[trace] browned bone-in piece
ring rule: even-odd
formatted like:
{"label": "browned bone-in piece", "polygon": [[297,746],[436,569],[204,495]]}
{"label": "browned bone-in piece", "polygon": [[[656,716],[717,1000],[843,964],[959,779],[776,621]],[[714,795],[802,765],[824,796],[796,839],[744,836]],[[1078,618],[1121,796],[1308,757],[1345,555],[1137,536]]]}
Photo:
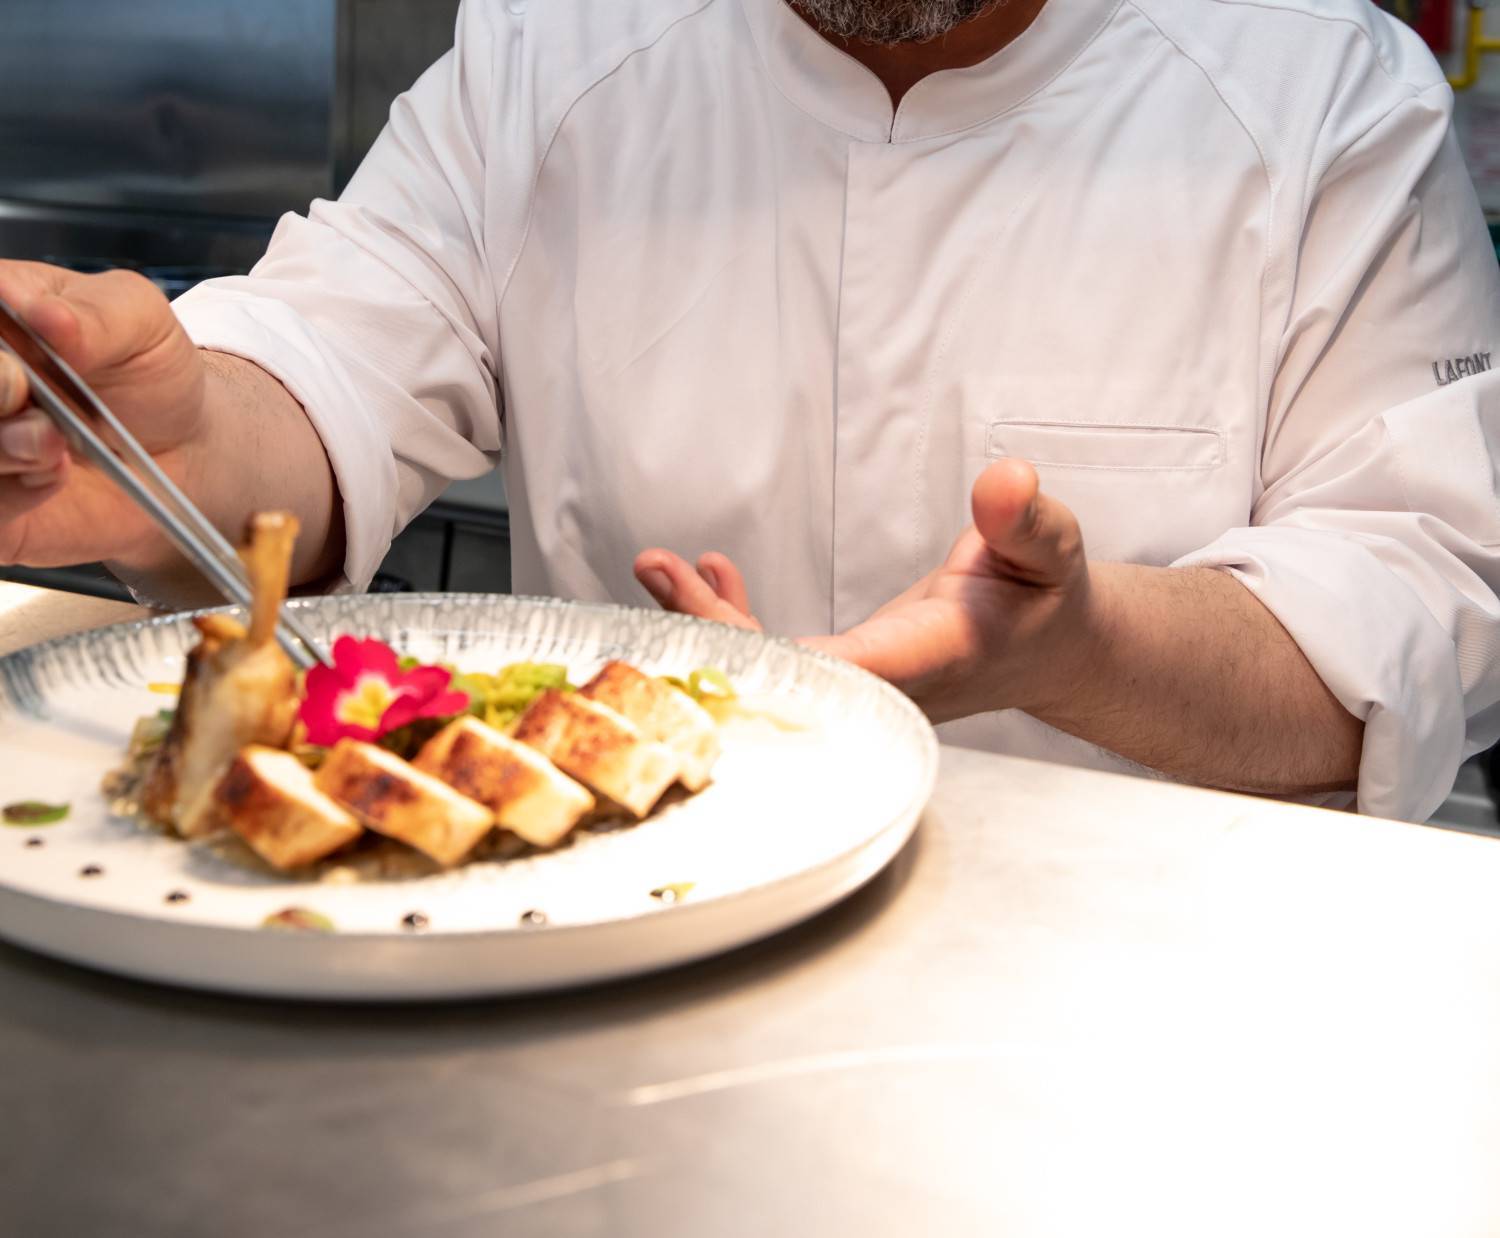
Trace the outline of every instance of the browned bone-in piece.
{"label": "browned bone-in piece", "polygon": [[447,725],[424,745],[412,764],[492,811],[498,824],[537,847],[554,847],[596,803],[593,796],[534,749],[512,739],[473,717],[463,717]]}
{"label": "browned bone-in piece", "polygon": [[292,870],[312,863],[355,841],[365,831],[355,817],[316,787],[311,771],[288,752],[250,744],[239,753],[217,785],[214,794],[219,811],[229,826],[268,863],[279,870]]}
{"label": "browned bone-in piece", "polygon": [[145,779],[141,806],[148,817],[188,838],[226,828],[213,796],[214,786],[242,747],[250,743],[283,748],[289,740],[297,709],[295,668],[274,640],[276,617],[286,589],[297,522],[291,515],[276,513],[256,516],[250,523],[249,544],[243,553],[254,589],[250,630],[226,616],[214,615],[194,620],[201,640],[187,655],[187,668],[172,726]]}
{"label": "browned bone-in piece", "polygon": [[714,719],[688,695],[662,680],[647,675],[626,662],[608,661],[580,691],[581,696],[612,708],[632,722],[649,739],[663,743],[675,753],[680,765],[678,778],[686,789],[695,793],[707,784],[721,748]]}
{"label": "browned bone-in piece", "polygon": [[678,775],[678,760],[671,750],[645,738],[631,722],[610,708],[572,693],[549,690],[538,696],[517,723],[513,738],[538,750],[564,772],[640,818],[645,816]]}
{"label": "browned bone-in piece", "polygon": [[295,516],[285,512],[256,513],[249,521],[246,544],[240,553],[251,582],[252,606],[248,639],[251,646],[260,646],[274,641],[281,607],[287,595],[292,557],[299,524]]}
{"label": "browned bone-in piece", "polygon": [[334,746],[313,779],[317,787],[346,808],[372,830],[412,846],[446,868],[463,860],[491,827],[495,819],[491,811],[385,749],[346,738]]}

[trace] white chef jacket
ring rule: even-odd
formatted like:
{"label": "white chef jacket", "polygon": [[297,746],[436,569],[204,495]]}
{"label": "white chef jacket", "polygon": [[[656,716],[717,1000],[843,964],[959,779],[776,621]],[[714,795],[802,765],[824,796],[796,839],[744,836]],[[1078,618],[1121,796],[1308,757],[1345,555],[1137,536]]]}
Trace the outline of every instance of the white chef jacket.
{"label": "white chef jacket", "polygon": [[[450,482],[502,465],[512,514],[516,591],[645,604],[630,567],[642,547],[725,551],[742,566],[767,629],[795,635],[844,630],[940,562],[967,519],[970,485],[989,460],[1011,454],[1036,463],[1046,490],[1077,513],[1092,558],[1229,569],[1280,619],[1340,701],[1367,724],[1358,803],[1366,812],[1422,819],[1442,801],[1462,757],[1500,735],[1499,511],[1494,484],[1500,284],[1475,198],[1450,133],[1451,92],[1420,41],[1364,0],[1051,0],[1028,32],[983,64],[922,79],[894,111],[878,79],[810,30],[781,0],[467,0],[453,50],[394,105],[388,127],[342,197],[281,221],[267,255],[249,277],[214,281],[176,302],[195,341],[258,362],[301,400],[326,445],[344,501],[350,581],[367,582],[394,534]],[[1009,710],[958,723],[962,741],[1045,759],[1124,769],[1121,759]]]}

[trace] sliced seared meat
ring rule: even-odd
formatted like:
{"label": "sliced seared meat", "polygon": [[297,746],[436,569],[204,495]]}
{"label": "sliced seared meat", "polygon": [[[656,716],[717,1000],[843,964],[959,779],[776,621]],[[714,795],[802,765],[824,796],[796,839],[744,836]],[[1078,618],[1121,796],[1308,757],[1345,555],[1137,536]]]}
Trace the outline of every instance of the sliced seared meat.
{"label": "sliced seared meat", "polygon": [[611,708],[632,722],[646,738],[665,744],[676,754],[680,766],[678,778],[687,790],[696,792],[707,784],[720,751],[717,727],[712,717],[688,695],[659,679],[649,676],[629,664],[618,660],[607,663],[580,691],[581,696]]}
{"label": "sliced seared meat", "polygon": [[333,747],[315,777],[316,785],[374,831],[415,847],[446,868],[464,859],[495,822],[491,811],[385,749],[346,738]]}
{"label": "sliced seared meat", "polygon": [[451,723],[426,743],[412,762],[416,768],[435,777],[491,810],[498,824],[538,847],[549,847],[557,844],[596,803],[593,796],[534,749],[514,740],[474,718],[466,716]]}
{"label": "sliced seared meat", "polygon": [[250,744],[239,753],[213,792],[219,812],[228,825],[274,868],[289,870],[308,865],[355,841],[365,831],[354,816],[317,788],[311,771],[287,752]]}
{"label": "sliced seared meat", "polygon": [[576,694],[550,690],[539,696],[518,720],[513,738],[536,749],[567,774],[640,818],[647,814],[678,775],[679,763],[671,749],[647,739],[630,721],[612,709]]}

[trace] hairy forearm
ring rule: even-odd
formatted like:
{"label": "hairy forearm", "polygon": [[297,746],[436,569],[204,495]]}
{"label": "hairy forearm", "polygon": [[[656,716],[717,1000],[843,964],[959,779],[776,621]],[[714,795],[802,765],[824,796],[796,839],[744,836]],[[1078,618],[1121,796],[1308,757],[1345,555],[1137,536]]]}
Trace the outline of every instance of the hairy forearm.
{"label": "hairy forearm", "polygon": [[[301,525],[293,566],[293,582],[305,583],[326,578],[336,570],[343,553],[344,531],[337,487],[322,443],[301,407],[280,382],[250,362],[223,353],[201,352],[206,370],[204,431],[194,442],[174,452],[161,463],[209,519],[234,545],[240,542],[247,519],[258,510],[286,510],[296,515]],[[153,527],[125,554],[106,565],[144,598],[170,605],[198,604],[218,600],[217,594]]]}
{"label": "hairy forearm", "polygon": [[1043,721],[1156,770],[1184,780],[1239,791],[1280,795],[1350,789],[1357,778],[1364,726],[1329,691],[1288,633],[1245,587],[1227,573],[1208,569],[1166,569],[1117,564],[1093,564],[1083,655],[1063,692],[1032,712]]}

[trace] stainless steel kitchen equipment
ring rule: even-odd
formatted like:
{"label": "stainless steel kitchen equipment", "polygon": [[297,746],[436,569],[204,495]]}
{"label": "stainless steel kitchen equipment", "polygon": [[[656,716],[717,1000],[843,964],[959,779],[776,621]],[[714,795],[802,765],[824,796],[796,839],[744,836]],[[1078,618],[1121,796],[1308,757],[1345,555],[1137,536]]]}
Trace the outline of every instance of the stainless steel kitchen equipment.
{"label": "stainless steel kitchen equipment", "polygon": [[[0,236],[0,258],[43,260],[86,272],[125,266],[145,274],[172,297],[203,279],[246,271],[263,252],[279,215],[338,192],[382,128],[392,100],[451,45],[458,0],[140,0],[125,6],[92,0],[4,0],[0,26]],[[416,521],[397,543],[384,582],[428,589],[508,590],[506,505],[498,476],[457,488]],[[0,576],[112,597],[125,597],[123,588],[97,566],[61,569],[0,569]]]}
{"label": "stainless steel kitchen equipment", "polygon": [[0,257],[51,259],[67,265],[168,268],[173,293],[198,276],[246,269],[260,253],[277,216],[337,192],[378,133],[392,99],[450,45],[458,0],[137,0],[129,5],[100,4],[97,0],[6,0],[0,45]]}
{"label": "stainless steel kitchen equipment", "polygon": [[334,154],[347,144],[347,117],[337,105],[339,35],[335,0],[260,0],[252,6],[223,0],[139,0],[129,5],[102,5],[93,0],[7,0],[0,60],[0,150],[5,171],[0,179],[0,255],[92,264],[193,266],[213,271],[243,269],[255,260],[277,215],[335,190]]}

